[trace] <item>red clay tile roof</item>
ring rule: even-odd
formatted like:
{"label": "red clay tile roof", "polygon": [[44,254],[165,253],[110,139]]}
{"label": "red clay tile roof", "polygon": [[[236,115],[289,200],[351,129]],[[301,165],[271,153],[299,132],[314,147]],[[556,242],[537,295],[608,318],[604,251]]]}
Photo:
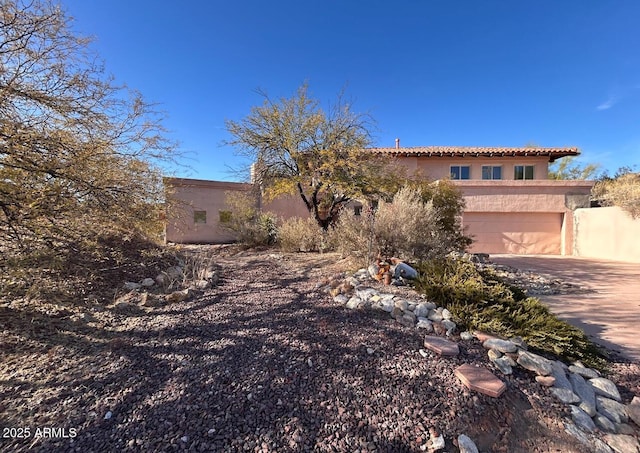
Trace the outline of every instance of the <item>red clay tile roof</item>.
{"label": "red clay tile roof", "polygon": [[379,153],[387,153],[395,156],[438,157],[497,157],[548,156],[550,163],[562,157],[579,155],[580,153],[577,148],[555,148],[523,147],[519,148],[501,147],[465,147],[443,146],[426,146],[424,147],[405,147],[369,148],[368,151]]}

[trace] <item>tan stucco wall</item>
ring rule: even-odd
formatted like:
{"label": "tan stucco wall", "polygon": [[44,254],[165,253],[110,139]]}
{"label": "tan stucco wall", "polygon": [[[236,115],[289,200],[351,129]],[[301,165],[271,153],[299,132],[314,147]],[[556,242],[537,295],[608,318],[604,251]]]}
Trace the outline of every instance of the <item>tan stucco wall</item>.
{"label": "tan stucco wall", "polygon": [[606,207],[604,208],[576,209],[575,214],[574,235],[575,233],[574,254],[577,256],[633,262],[640,262],[640,219],[634,219],[622,209],[617,207]]}
{"label": "tan stucco wall", "polygon": [[397,162],[403,164],[407,169],[410,174],[418,174],[432,180],[447,178],[450,176],[450,166],[466,165],[470,166],[470,180],[482,180],[482,165],[502,166],[502,180],[514,180],[514,165],[534,165],[534,180],[546,180],[548,176],[548,157],[514,157],[508,158],[492,157],[494,158],[482,157],[475,158],[469,157],[464,158],[438,157],[408,157],[398,158]]}
{"label": "tan stucco wall", "polygon": [[[229,209],[225,202],[226,191],[235,191],[246,192],[252,189],[250,184],[175,178],[165,178],[165,184],[167,191],[168,207],[167,211],[166,236],[166,242],[187,243],[205,243],[228,242],[235,239],[233,234],[220,227],[219,220],[219,212]],[[194,224],[194,211],[206,211],[206,224]]]}

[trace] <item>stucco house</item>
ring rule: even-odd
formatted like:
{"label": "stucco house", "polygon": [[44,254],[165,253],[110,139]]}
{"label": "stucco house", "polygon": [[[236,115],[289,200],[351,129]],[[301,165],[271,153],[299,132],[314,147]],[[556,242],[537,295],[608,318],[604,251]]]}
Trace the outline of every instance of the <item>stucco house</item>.
{"label": "stucco house", "polygon": [[[548,164],[562,157],[579,155],[577,148],[546,148],[530,147],[516,148],[494,147],[401,147],[396,139],[396,147],[372,148],[369,152],[389,154],[412,174],[432,180],[450,178],[461,188],[466,202],[463,224],[474,239],[472,251],[490,253],[544,254],[573,255],[574,209],[588,207],[592,181],[554,181],[548,179]],[[224,193],[229,190],[249,191],[251,184],[245,184],[175,178],[167,178],[165,183],[171,189],[172,197],[182,203],[167,212],[166,240],[170,242],[224,242],[233,238],[219,227],[220,216],[225,214]],[[289,197],[276,200],[263,208],[283,217],[304,216],[309,215],[299,197]]]}

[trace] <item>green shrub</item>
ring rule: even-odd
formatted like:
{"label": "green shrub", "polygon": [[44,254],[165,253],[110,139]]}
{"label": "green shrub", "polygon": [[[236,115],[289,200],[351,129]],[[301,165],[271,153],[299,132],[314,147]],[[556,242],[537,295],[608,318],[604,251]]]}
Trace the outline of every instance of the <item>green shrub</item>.
{"label": "green shrub", "polygon": [[328,247],[326,239],[326,234],[318,224],[316,220],[312,218],[303,218],[296,217],[285,220],[281,224],[278,231],[279,235],[278,238],[281,249],[288,252],[322,252],[327,251]]}
{"label": "green shrub", "polygon": [[525,340],[530,348],[572,360],[581,360],[587,365],[602,369],[605,363],[601,351],[586,336],[583,331],[560,320],[550,312],[548,308],[537,299],[526,297],[523,291],[506,285],[490,271],[479,272],[473,263],[446,258],[424,262],[418,265],[420,277],[415,287],[441,305],[450,310],[456,322],[468,330],[476,329],[506,337],[519,336]]}

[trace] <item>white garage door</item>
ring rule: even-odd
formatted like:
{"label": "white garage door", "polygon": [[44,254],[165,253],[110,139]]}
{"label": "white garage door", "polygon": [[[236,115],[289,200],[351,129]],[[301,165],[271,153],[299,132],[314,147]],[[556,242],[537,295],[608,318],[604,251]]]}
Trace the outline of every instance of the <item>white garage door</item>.
{"label": "white garage door", "polygon": [[463,218],[463,223],[467,228],[466,233],[474,238],[474,243],[471,248],[471,252],[522,254],[561,254],[561,246],[562,213],[489,213],[465,212]]}

